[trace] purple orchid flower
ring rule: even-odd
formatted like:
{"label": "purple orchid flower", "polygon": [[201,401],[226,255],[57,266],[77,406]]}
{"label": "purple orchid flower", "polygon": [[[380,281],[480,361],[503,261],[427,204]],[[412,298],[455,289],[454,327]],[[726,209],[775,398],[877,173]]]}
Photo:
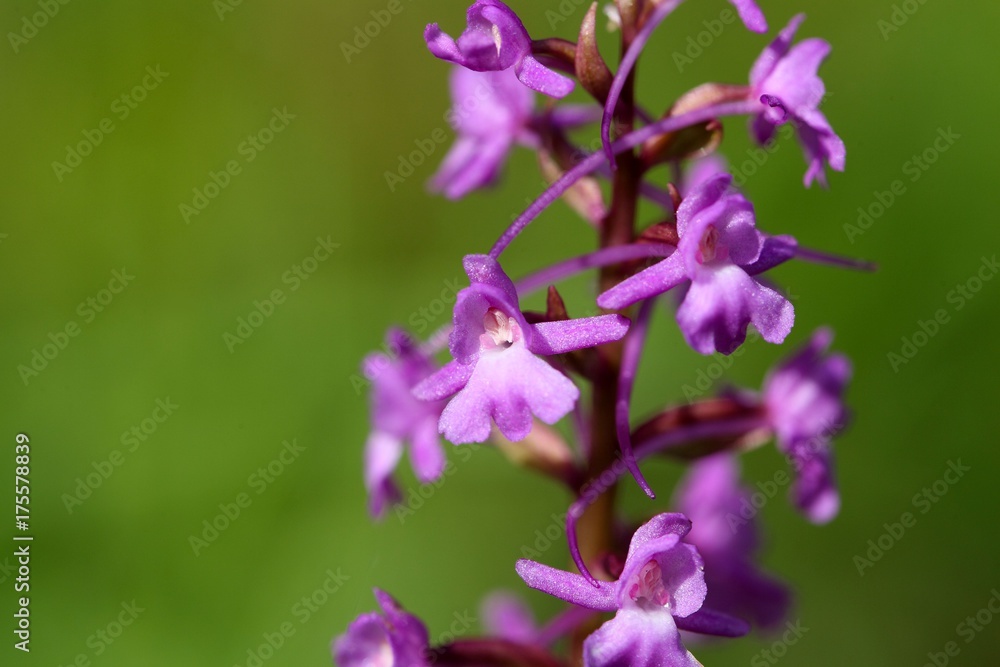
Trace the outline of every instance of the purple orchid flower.
{"label": "purple orchid flower", "polygon": [[596,612],[580,607],[571,607],[552,618],[543,626],[538,625],[531,610],[521,597],[504,591],[498,591],[489,595],[481,605],[482,624],[487,635],[524,646],[548,647],[579,628],[581,624],[591,619]]}
{"label": "purple orchid flower", "polygon": [[817,74],[818,67],[830,52],[830,43],[818,38],[806,39],[791,48],[791,43],[798,28],[805,16],[801,14],[794,17],[778,36],[762,53],[755,63],[750,73],[751,99],[760,99],[761,111],[751,121],[752,134],[759,143],[766,144],[772,139],[777,126],[789,120],[794,124],[808,164],[804,182],[808,188],[815,179],[827,186],[824,163],[838,171],[844,171],[846,151],[844,144],[818,107],[825,94],[825,85]]}
{"label": "purple orchid flower", "polygon": [[730,354],[745,341],[747,324],[753,323],[766,342],[781,343],[791,330],[794,320],[794,308],[784,296],[755,280],[753,276],[790,258],[795,244],[791,237],[766,237],[756,229],[753,206],[743,195],[730,189],[731,175],[721,174],[694,187],[677,208],[678,249],[658,263],[628,278],[599,296],[597,302],[602,308],[618,309],[660,294],[682,284],[687,284],[677,315],[677,321],[689,345],[702,354],[721,353]]}
{"label": "purple orchid flower", "polygon": [[486,255],[470,255],[464,259],[464,268],[472,284],[458,293],[454,313],[454,327],[448,344],[455,359],[415,387],[414,393],[419,399],[435,401],[455,394],[441,414],[438,431],[455,444],[486,441],[490,433],[491,417],[506,438],[512,441],[523,440],[531,430],[533,414],[546,423],[553,424],[571,411],[580,393],[570,379],[535,355],[553,355],[602,344],[622,338],[628,329],[628,319],[615,314],[562,321],[529,324],[520,309],[516,289],[496,260]]}
{"label": "purple orchid flower", "polygon": [[795,505],[814,523],[825,523],[833,519],[839,511],[840,500],[833,470],[833,457],[830,444],[833,435],[844,427],[848,416],[842,397],[852,373],[850,361],[842,354],[825,355],[832,340],[832,331],[820,328],[800,351],[775,369],[765,380],[763,394],[769,421],[775,433],[779,449],[788,457],[797,473],[797,478],[791,490]]}
{"label": "purple orchid flower", "polygon": [[334,640],[332,648],[333,657],[338,667],[364,667],[401,665],[407,667],[429,667],[427,653],[429,640],[427,629],[419,619],[408,613],[389,595],[376,588],[374,594],[383,611],[383,615],[373,612],[363,614],[350,624],[346,632]]}
{"label": "purple orchid flower", "polygon": [[452,70],[450,79],[454,124],[459,136],[429,185],[434,192],[442,192],[451,199],[459,199],[473,190],[494,183],[510,151],[515,142],[537,148],[538,138],[526,127],[532,116],[534,94],[518,82],[512,71],[477,72],[458,67]]}
{"label": "purple orchid flower", "polygon": [[511,593],[501,591],[497,591],[486,597],[481,604],[482,623],[487,635],[494,636],[520,643],[532,643],[537,641],[539,630],[531,611],[521,598]]}
{"label": "purple orchid flower", "polygon": [[530,89],[557,98],[563,98],[572,91],[574,84],[572,80],[542,65],[532,54],[531,39],[518,16],[506,5],[498,0],[476,0],[469,8],[467,14],[467,28],[457,40],[442,32],[436,24],[429,24],[425,30],[424,37],[430,51],[437,57],[477,72],[495,72],[512,68],[518,80]]}
{"label": "purple orchid flower", "polygon": [[376,517],[382,516],[387,505],[398,500],[401,495],[391,478],[408,440],[411,463],[418,479],[425,483],[437,479],[442,473],[446,460],[438,437],[436,425],[444,406],[443,402],[427,402],[419,400],[411,394],[413,387],[437,370],[431,359],[417,347],[406,333],[398,329],[391,329],[387,336],[387,347],[396,353],[394,358],[382,353],[370,354],[363,362],[364,373],[373,384],[371,399],[371,416],[373,427],[365,446],[365,484],[369,497],[369,512]]}
{"label": "purple orchid flower", "polygon": [[684,515],[667,513],[654,517],[635,532],[619,579],[614,582],[598,582],[596,587],[581,575],[558,570],[530,560],[519,560],[515,569],[528,586],[579,606],[600,611],[615,612],[615,617],[605,623],[583,642],[585,667],[695,667],[701,665],[683,646],[678,629],[736,637],[746,632],[747,625],[722,613],[701,609],[707,593],[702,559],[695,547],[680,541],[690,532],[691,523]]}
{"label": "purple orchid flower", "polygon": [[749,30],[759,33],[766,33],[768,29],[767,23],[763,13],[760,9],[755,0],[730,0],[744,24]]}
{"label": "purple orchid flower", "polygon": [[695,191],[720,175],[728,173],[728,164],[725,159],[715,152],[692,161],[685,172],[680,182],[676,184],[683,196],[687,196],[691,192]]}
{"label": "purple orchid flower", "polygon": [[786,587],[760,571],[752,559],[758,546],[758,536],[753,518],[744,518],[744,508],[750,506],[750,492],[740,486],[739,468],[735,458],[725,452],[699,460],[693,464],[677,491],[674,506],[691,519],[693,528],[685,540],[695,546],[705,561],[705,574],[708,590],[705,605],[727,613],[751,618],[761,628],[772,628],[782,622],[788,610],[790,595]]}

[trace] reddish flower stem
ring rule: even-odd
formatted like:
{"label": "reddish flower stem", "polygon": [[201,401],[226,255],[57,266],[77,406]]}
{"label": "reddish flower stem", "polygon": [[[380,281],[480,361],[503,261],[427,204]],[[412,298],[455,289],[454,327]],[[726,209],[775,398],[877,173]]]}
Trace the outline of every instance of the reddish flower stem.
{"label": "reddish flower stem", "polygon": [[[624,345],[623,340],[601,346],[597,349],[598,363],[593,379],[590,449],[586,478],[592,479],[610,466],[616,458],[619,451],[616,422],[616,408],[619,376]],[[608,214],[600,228],[600,248],[606,248],[631,244],[634,239],[642,170],[634,148],[617,154],[612,183],[612,196]],[[612,483],[580,518],[577,525],[582,560],[589,565],[593,564],[598,577],[614,580],[609,574],[596,567],[602,557],[614,550],[614,513],[617,485]],[[614,118],[622,134],[629,134],[633,129],[635,114],[634,98],[635,74],[633,69],[625,79]],[[604,292],[620,282],[624,278],[622,265],[609,265],[601,268],[599,276],[599,292]],[[571,661],[582,664],[582,643],[591,629],[583,627],[572,636]],[[629,49],[633,26],[623,26],[621,47],[623,55]]]}

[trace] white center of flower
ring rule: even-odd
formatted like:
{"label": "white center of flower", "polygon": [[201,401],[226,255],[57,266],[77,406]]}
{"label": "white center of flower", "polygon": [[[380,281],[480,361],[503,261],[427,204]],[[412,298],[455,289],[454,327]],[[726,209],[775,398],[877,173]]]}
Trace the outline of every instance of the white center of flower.
{"label": "white center of flower", "polygon": [[644,565],[628,588],[628,595],[634,601],[639,602],[644,600],[661,607],[669,607],[670,595],[663,584],[661,568],[655,560],[651,560]]}
{"label": "white center of flower", "polygon": [[499,28],[496,24],[492,24],[491,29],[492,33],[497,50],[498,55],[500,54],[502,42],[502,38],[501,33]]}
{"label": "white center of flower", "polygon": [[489,308],[483,320],[485,332],[482,337],[482,341],[489,347],[507,348],[514,342],[515,332],[518,328],[517,321],[496,308]]}
{"label": "white center of flower", "polygon": [[395,659],[392,647],[387,637],[383,637],[372,649],[365,657],[365,664],[371,667],[394,667]]}
{"label": "white center of flower", "polygon": [[703,264],[712,262],[716,258],[717,252],[717,246],[719,239],[719,235],[715,227],[710,225],[705,232],[699,244],[699,248],[700,262]]}

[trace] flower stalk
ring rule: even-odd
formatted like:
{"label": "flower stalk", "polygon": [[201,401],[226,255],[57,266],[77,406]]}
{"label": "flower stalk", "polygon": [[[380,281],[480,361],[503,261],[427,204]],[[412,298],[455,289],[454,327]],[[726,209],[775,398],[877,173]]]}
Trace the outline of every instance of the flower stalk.
{"label": "flower stalk", "polygon": [[[620,63],[614,73],[598,50],[597,2],[588,7],[574,43],[561,37],[533,38],[515,12],[500,0],[475,0],[467,13],[465,30],[455,39],[433,24],[424,31],[430,53],[450,63],[459,138],[431,183],[432,189],[456,200],[499,180],[509,153],[519,147],[535,150],[548,187],[502,232],[488,254],[468,254],[463,263],[470,284],[457,294],[452,322],[425,341],[414,341],[398,329],[389,333],[387,354],[370,355],[363,368],[372,388],[372,431],[366,448],[365,477],[372,515],[383,516],[402,496],[392,475],[405,452],[422,483],[440,478],[445,462],[439,436],[457,446],[490,441],[510,464],[545,476],[573,494],[564,522],[574,572],[541,564],[527,546],[514,568],[526,585],[569,603],[566,609],[540,627],[523,604],[501,593],[483,613],[488,637],[460,639],[431,647],[426,626],[386,593],[374,591],[382,612],[363,614],[334,643],[334,658],[341,667],[391,666],[526,667],[699,667],[681,632],[735,638],[756,628],[777,628],[788,614],[789,587],[759,568],[756,515],[741,512],[751,492],[740,481],[739,458],[771,440],[790,467],[790,500],[806,519],[819,525],[835,518],[840,506],[831,442],[849,420],[842,398],[852,371],[846,356],[826,353],[833,335],[824,328],[764,379],[761,390],[736,389],[679,403],[669,394],[670,378],[656,385],[666,406],[651,416],[634,415],[633,395],[658,307],[673,302],[678,330],[694,353],[731,355],[745,344],[750,326],[769,344],[784,344],[796,321],[792,303],[764,273],[793,260],[870,271],[872,264],[803,246],[793,237],[758,230],[754,205],[736,186],[718,152],[730,116],[748,116],[753,139],[766,144],[785,122],[794,126],[808,165],[804,182],[826,184],[826,168],[843,171],[845,148],[819,108],[825,89],[816,71],[831,48],[823,39],[792,40],[804,17],[796,16],[760,54],[745,83],[698,85],[656,116],[639,103],[636,71],[647,43],[682,0],[617,0],[608,13],[620,35]],[[580,256],[554,261],[514,282],[500,259],[523,230],[560,198],[582,217],[597,248]],[[584,271],[594,271],[596,316],[572,317],[583,309],[565,301],[556,284]],[[687,474],[670,499],[640,467],[654,455],[687,465]],[[617,501],[627,472],[647,495],[652,509],[641,518],[625,517]],[[748,30],[766,33],[767,23],[755,0],[730,0]],[[523,311],[520,298],[546,287],[544,312]],[[578,83],[598,104],[560,104]],[[597,136],[587,151],[574,143],[580,131],[596,124]],[[663,164],[670,180],[665,185],[650,177]],[[536,93],[549,97],[543,111],[535,111]],[[472,112],[464,104],[471,95],[481,102]],[[439,365],[445,346],[452,359]]]}

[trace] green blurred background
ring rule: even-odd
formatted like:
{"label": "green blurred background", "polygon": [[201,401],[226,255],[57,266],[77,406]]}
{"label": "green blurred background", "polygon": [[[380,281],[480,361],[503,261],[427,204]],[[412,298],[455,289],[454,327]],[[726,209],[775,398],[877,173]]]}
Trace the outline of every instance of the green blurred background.
{"label": "green blurred background", "polygon": [[[564,512],[569,499],[539,478],[514,470],[492,449],[451,453],[456,471],[411,515],[372,525],[366,515],[360,470],[368,404],[351,379],[390,323],[444,324],[463,253],[483,251],[540,186],[532,155],[517,152],[500,188],[453,203],[427,194],[424,185],[442,156],[443,146],[391,193],[383,174],[445,124],[447,67],[426,53],[420,33],[431,20],[454,34],[464,27],[464,1],[411,0],[349,62],[343,48],[387,1],[352,2],[11,2],[0,10],[8,45],[0,48],[6,175],[0,182],[0,263],[3,279],[2,411],[5,479],[12,477],[15,434],[32,438],[31,655],[14,650],[13,541],[0,549],[1,665],[247,665],[269,635],[287,634],[266,665],[329,665],[329,642],[354,616],[373,607],[372,586],[384,587],[427,621],[432,633],[475,633],[479,600],[494,588],[520,589],[512,564]],[[1000,581],[995,515],[999,280],[987,282],[961,307],[947,296],[1000,250],[996,213],[997,5],[907,0],[889,33],[893,2],[803,3],[761,0],[774,33],[798,10],[809,12],[800,36],[824,36],[835,49],[821,71],[831,94],[823,109],[848,146],[848,170],[831,176],[831,190],[803,189],[800,150],[789,141],[745,182],[764,230],[795,234],[806,245],[878,261],[874,276],[797,263],[775,273],[797,300],[796,345],[820,324],[830,324],[857,371],[849,396],[857,420],[837,444],[844,510],[827,528],[808,525],[780,497],[763,508],[767,566],[794,584],[799,600],[791,618],[809,629],[781,660],[800,665],[922,665],[955,640],[954,665],[992,665],[1000,651],[1000,619],[969,636],[956,626],[985,607]],[[659,31],[639,69],[640,98],[654,110],[703,80],[741,82],[767,39],[730,24],[682,68],[673,59],[729,4],[691,0]],[[637,416],[673,400],[716,363],[685,348],[669,315],[660,312],[637,390]],[[592,233],[559,203],[512,246],[504,261],[514,276],[592,247]],[[573,37],[585,10],[577,3],[514,2],[532,34]],[[775,639],[757,636],[698,650],[705,665],[770,664],[762,653]],[[786,349],[754,343],[731,365],[732,380],[753,387]],[[634,517],[664,509],[679,468],[652,462],[648,474],[663,498],[652,505],[628,485],[625,504]],[[907,510],[917,522],[861,577],[855,561]],[[942,308],[948,320],[908,363],[893,369],[887,358]],[[913,498],[959,460],[972,469],[924,514],[914,507]],[[286,299],[240,344],[223,337],[279,288]],[[771,446],[744,459],[748,483],[769,480],[785,463]],[[859,236],[844,231],[898,179],[905,191]],[[238,170],[197,215],[180,210],[232,161]],[[238,498],[246,505],[218,536],[195,549],[190,540]],[[723,150],[738,165],[749,147],[743,120],[729,120]],[[590,312],[588,281],[575,279],[566,289],[572,313]],[[86,141],[85,132],[101,141],[67,172],[67,147]],[[282,129],[258,149],[243,143],[273,122]],[[325,261],[309,263],[319,239],[339,245]],[[907,161],[931,148],[928,170],[905,173]],[[541,594],[524,594],[541,616],[558,608]],[[567,561],[558,539],[540,558],[557,566]],[[23,22],[48,6],[55,14],[34,32]],[[960,138],[934,155],[934,139],[949,129]],[[21,371],[57,342],[37,375]],[[331,574],[343,579],[335,595],[318,594]],[[146,82],[133,109],[121,98]],[[408,469],[401,477],[404,488],[418,489]],[[299,448],[279,463],[285,440]],[[133,276],[121,290],[114,271]],[[550,17],[568,17],[550,32]]]}

